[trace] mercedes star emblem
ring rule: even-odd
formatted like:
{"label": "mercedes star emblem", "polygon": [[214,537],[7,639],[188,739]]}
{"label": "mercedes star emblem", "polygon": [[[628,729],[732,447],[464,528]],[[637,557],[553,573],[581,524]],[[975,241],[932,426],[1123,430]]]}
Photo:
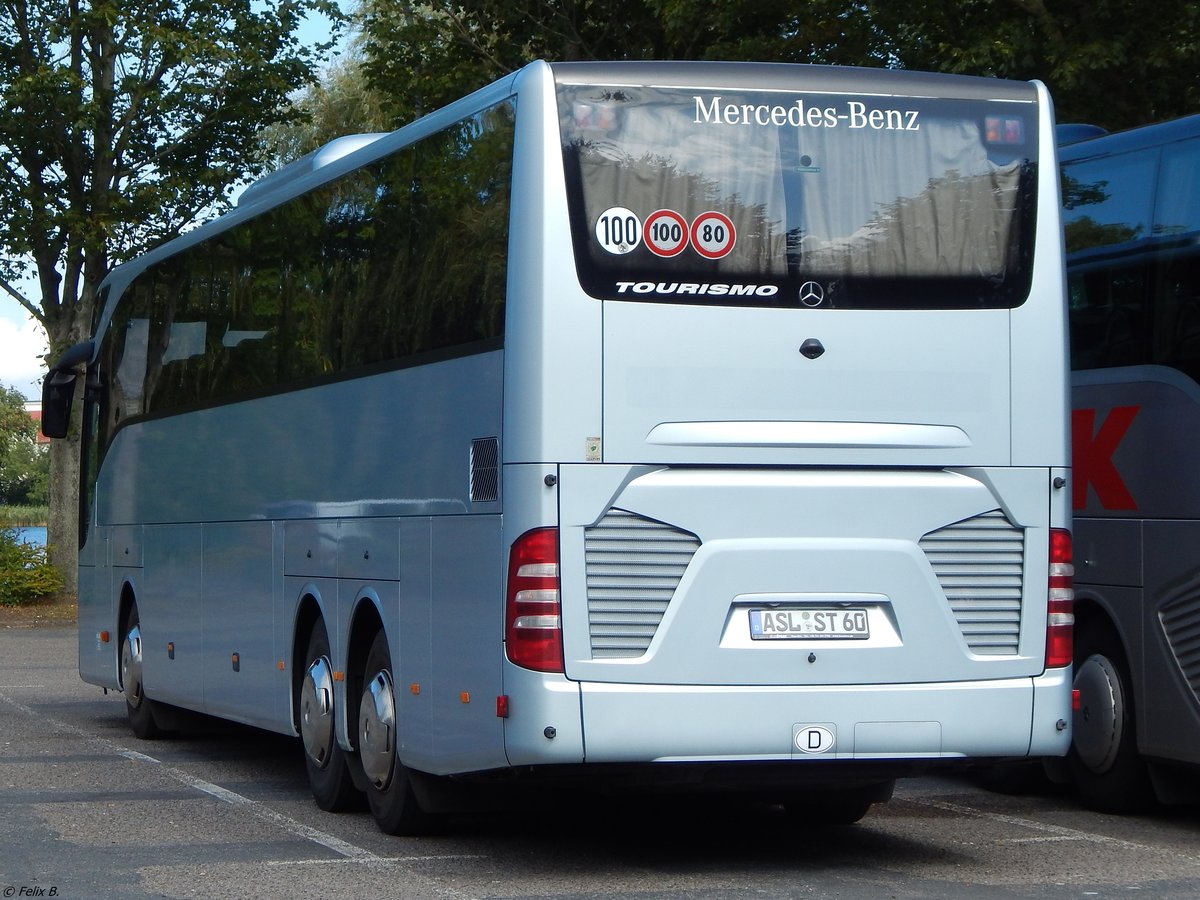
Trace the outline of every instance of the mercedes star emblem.
{"label": "mercedes star emblem", "polygon": [[824,302],[824,289],[819,283],[812,281],[808,281],[802,285],[799,291],[799,298],[801,303],[809,307],[818,307]]}

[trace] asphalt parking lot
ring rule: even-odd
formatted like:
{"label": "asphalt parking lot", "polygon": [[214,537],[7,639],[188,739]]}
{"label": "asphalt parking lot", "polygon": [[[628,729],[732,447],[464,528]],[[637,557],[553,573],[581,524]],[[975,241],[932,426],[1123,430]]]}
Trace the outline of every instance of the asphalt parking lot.
{"label": "asphalt parking lot", "polygon": [[318,810],[310,799],[296,741],[235,726],[204,726],[164,741],[140,742],[126,729],[123,698],[82,683],[75,671],[75,634],[71,625],[0,627],[0,897],[742,898],[916,898],[1115,897],[1195,898],[1200,895],[1200,808],[1175,808],[1123,819],[1085,811],[1066,793],[1051,790],[1024,796],[990,794],[963,777],[922,778],[901,783],[893,800],[853,827],[805,830],[768,811],[732,811],[700,804],[597,808],[592,802],[565,798],[551,810],[454,819],[441,835],[397,839],[379,833],[367,812],[331,815]]}

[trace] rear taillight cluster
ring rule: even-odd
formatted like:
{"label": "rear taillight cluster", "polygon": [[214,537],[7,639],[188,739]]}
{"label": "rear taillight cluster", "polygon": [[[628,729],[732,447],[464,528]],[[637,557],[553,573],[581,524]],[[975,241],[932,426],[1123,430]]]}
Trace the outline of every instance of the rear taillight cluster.
{"label": "rear taillight cluster", "polygon": [[1071,533],[1064,529],[1051,529],[1050,537],[1046,662],[1048,668],[1066,667],[1073,663],[1073,629],[1074,623],[1073,602],[1074,598],[1073,579],[1074,571]]}
{"label": "rear taillight cluster", "polygon": [[527,532],[513,544],[510,555],[506,604],[506,652],[509,660],[522,667],[543,672],[564,672],[562,640],[558,542],[558,529],[544,528]]}

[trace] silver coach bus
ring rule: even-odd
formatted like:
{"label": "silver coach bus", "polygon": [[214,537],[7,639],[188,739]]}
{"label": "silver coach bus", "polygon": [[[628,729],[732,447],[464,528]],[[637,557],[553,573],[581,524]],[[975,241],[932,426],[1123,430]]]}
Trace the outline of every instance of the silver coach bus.
{"label": "silver coach bus", "polygon": [[1199,115],[1080,142],[1062,148],[1073,377],[1074,504],[1077,563],[1076,685],[1081,694],[1068,773],[1090,805],[1110,811],[1136,810],[1156,795],[1165,802],[1200,800],[1200,558],[1194,549],[1200,536],[1200,481],[1194,475],[1200,438],[1200,143]]}
{"label": "silver coach bus", "polygon": [[87,367],[85,508],[81,543],[80,670],[85,681],[124,691],[134,732],[152,737],[180,706],[300,737],[316,802],[336,810],[364,791],[384,831],[415,832],[459,790],[519,776],[753,791],[810,820],[853,821],[890,794],[893,779],[947,760],[1065,754],[1070,740],[1071,595],[1063,264],[1052,108],[1042,85],[914,73],[761,64],[536,63],[393,134],[342,140],[248,189],[235,210],[114,271],[104,284],[95,338],[66,356],[47,381],[47,403],[61,423],[77,368]]}

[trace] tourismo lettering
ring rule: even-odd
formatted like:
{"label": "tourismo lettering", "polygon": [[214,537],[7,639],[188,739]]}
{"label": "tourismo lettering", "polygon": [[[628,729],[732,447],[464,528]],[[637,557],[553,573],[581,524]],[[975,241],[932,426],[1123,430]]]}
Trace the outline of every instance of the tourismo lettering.
{"label": "tourismo lettering", "polygon": [[803,99],[797,99],[793,105],[769,104],[725,103],[720,95],[707,99],[696,95],[694,124],[759,126],[829,128],[845,127],[852,130],[903,131],[920,131],[919,111],[890,108],[869,108],[863,101],[848,101],[844,112],[835,106],[821,107],[807,105]]}
{"label": "tourismo lettering", "polygon": [[632,293],[641,294],[687,294],[720,296],[724,295],[737,296],[772,296],[778,293],[778,286],[772,285],[705,283],[695,283],[639,282],[621,281],[616,283],[618,294]]}

